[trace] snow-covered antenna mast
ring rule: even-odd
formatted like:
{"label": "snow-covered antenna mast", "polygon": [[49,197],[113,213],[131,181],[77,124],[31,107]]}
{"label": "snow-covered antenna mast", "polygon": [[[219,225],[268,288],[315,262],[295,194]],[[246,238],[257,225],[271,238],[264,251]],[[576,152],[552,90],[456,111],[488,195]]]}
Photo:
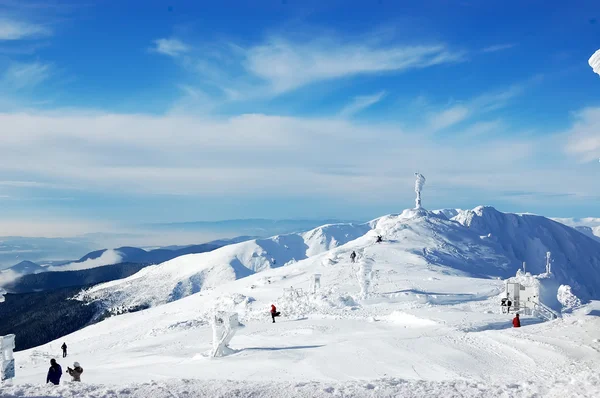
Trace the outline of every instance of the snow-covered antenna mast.
{"label": "snow-covered antenna mast", "polygon": [[417,195],[416,198],[416,209],[420,209],[421,207],[421,192],[424,186],[426,181],[425,177],[421,174],[417,172],[418,173],[415,173],[416,178],[415,187],[415,191]]}
{"label": "snow-covered antenna mast", "polygon": [[546,274],[548,274],[548,276],[551,272],[551,261],[552,263],[551,256],[551,252],[547,252],[546,255]]}

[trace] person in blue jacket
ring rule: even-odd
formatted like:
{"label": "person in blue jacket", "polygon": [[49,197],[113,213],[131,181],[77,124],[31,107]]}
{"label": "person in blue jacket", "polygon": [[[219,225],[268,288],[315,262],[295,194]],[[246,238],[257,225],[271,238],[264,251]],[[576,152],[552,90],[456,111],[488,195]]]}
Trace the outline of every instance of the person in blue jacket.
{"label": "person in blue jacket", "polygon": [[50,364],[51,362],[51,367],[50,367],[47,375],[47,379],[46,383],[50,382],[54,384],[55,385],[59,385],[62,374],[62,370],[61,366],[57,363],[55,359],[51,359]]}

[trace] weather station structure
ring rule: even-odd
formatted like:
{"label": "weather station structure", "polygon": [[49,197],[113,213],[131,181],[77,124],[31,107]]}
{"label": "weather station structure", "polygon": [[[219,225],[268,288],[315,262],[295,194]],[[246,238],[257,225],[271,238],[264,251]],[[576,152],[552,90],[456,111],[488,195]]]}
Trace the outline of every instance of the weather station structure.
{"label": "weather station structure", "polygon": [[505,291],[506,297],[502,302],[503,307],[506,303],[510,302],[510,306],[508,310],[512,309],[526,315],[532,315],[547,320],[557,319],[560,315],[555,311],[543,303],[541,299],[543,295],[541,291],[545,288],[545,283],[551,279],[551,262],[552,264],[551,252],[547,252],[546,255],[545,273],[533,276],[525,271],[526,263],[523,263],[523,271],[519,270],[516,278],[511,278],[506,281]]}
{"label": "weather station structure", "polygon": [[415,184],[416,200],[415,198],[416,205],[415,209],[422,209],[421,193],[425,184],[426,180],[424,176],[417,172],[415,173],[416,179]]}

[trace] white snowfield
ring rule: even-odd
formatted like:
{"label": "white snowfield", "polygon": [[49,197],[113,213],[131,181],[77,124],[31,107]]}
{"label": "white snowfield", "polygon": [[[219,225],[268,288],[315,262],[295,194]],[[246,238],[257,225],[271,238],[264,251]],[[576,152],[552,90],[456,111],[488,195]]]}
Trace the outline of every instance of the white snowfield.
{"label": "white snowfield", "polygon": [[[117,293],[119,305],[128,299],[153,306],[146,310],[115,316],[43,346],[16,353],[17,373],[14,386],[0,387],[0,397],[452,397],[599,397],[600,339],[600,302],[592,301],[549,323],[523,315],[521,329],[512,329],[513,314],[503,314],[499,305],[505,281],[491,276],[513,275],[523,256],[529,260],[532,273],[544,268],[544,256],[537,260],[536,253],[550,250],[557,256],[553,268],[557,284],[569,286],[560,290],[560,298],[572,308],[580,300],[598,299],[600,244],[572,229],[542,217],[508,215],[484,207],[458,213],[454,221],[439,213],[410,210],[381,218],[361,226],[330,226],[307,233],[270,239],[272,247],[258,241],[223,248],[210,253],[179,258],[93,290],[104,301]],[[232,355],[211,359],[212,331],[209,321],[214,310],[237,312],[243,325],[231,342]],[[78,360],[84,369],[83,384],[70,383],[65,375],[61,386],[43,386],[50,358],[57,358],[63,368]],[[373,265],[374,274],[369,297],[360,300],[357,272],[363,261]],[[181,289],[173,296],[174,287],[200,272],[203,282],[195,289]],[[314,295],[310,284],[315,273],[321,274],[321,287]],[[273,303],[283,315],[272,324],[268,311]],[[64,340],[69,346],[69,359],[61,360],[59,350]],[[282,267],[279,258],[300,260]],[[349,261],[352,250],[358,252],[357,264]],[[276,265],[264,261],[276,256]],[[380,233],[385,242],[374,243]],[[334,245],[328,233],[337,234]],[[247,276],[236,279],[236,272]]]}

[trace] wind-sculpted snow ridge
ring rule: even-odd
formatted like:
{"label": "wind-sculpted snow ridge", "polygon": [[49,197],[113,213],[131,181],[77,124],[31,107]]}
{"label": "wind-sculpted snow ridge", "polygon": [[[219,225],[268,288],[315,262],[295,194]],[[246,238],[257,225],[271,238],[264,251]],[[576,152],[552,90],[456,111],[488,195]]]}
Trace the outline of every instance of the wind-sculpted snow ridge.
{"label": "wind-sculpted snow ridge", "polygon": [[501,251],[505,254],[511,263],[516,264],[526,262],[528,272],[535,274],[545,273],[545,260],[547,251],[552,253],[552,273],[557,287],[562,284],[570,285],[577,296],[584,301],[600,298],[600,244],[575,230],[562,224],[541,216],[531,215],[519,215],[507,213],[502,213],[491,207],[481,206],[460,214],[453,219],[470,229],[477,232],[498,246]]}
{"label": "wind-sculpted snow ridge", "polygon": [[307,232],[281,235],[265,239],[258,239],[224,247],[212,252],[182,256],[164,263],[146,268],[128,278],[99,285],[82,293],[79,298],[85,300],[101,300],[107,308],[119,308],[119,312],[127,312],[127,308],[138,309],[174,301],[195,293],[266,270],[297,262],[339,246],[364,235],[371,227],[367,224],[328,224]]}

